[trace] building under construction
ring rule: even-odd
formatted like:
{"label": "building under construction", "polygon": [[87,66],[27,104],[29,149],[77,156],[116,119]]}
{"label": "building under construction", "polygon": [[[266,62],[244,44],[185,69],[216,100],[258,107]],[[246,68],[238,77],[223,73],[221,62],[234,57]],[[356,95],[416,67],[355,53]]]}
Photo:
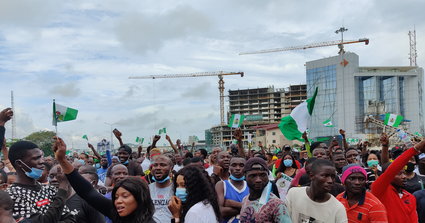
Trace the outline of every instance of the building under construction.
{"label": "building under construction", "polygon": [[[275,88],[271,86],[263,88],[247,89],[229,90],[228,99],[229,97],[229,104],[227,116],[229,121],[232,115],[235,114],[246,115],[241,127],[244,137],[243,143],[246,147],[248,143],[247,138],[249,133],[255,137],[255,130],[251,128],[252,126],[265,125],[276,123],[279,123],[282,117],[289,115],[292,110],[299,104],[307,98],[307,89],[305,84],[301,84],[299,85],[292,85],[286,88]],[[206,131],[205,135],[207,142],[215,145],[219,145],[226,148],[234,141],[233,130],[226,125],[217,125]]]}

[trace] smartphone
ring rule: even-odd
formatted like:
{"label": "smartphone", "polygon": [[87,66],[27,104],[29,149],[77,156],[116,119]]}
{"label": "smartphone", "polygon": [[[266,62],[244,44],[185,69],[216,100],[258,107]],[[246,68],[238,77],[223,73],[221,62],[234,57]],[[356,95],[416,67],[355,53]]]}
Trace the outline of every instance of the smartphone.
{"label": "smartphone", "polygon": [[115,128],[113,131],[114,134],[118,132],[119,131]]}

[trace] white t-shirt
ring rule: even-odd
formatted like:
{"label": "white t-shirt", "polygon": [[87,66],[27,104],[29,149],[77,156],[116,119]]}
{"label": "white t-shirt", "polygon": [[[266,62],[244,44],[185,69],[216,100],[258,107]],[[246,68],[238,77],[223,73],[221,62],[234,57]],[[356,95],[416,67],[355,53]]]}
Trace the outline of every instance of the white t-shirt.
{"label": "white t-shirt", "polygon": [[319,203],[314,201],[309,198],[306,191],[308,187],[295,187],[290,189],[286,197],[286,203],[289,214],[291,216],[292,222],[310,222],[309,220],[315,219],[314,222],[317,223],[347,223],[348,221],[346,212],[345,208],[336,198],[331,195],[329,200],[323,203]]}
{"label": "white t-shirt", "polygon": [[212,175],[214,166],[210,165],[212,166],[210,166],[206,169],[206,173],[207,171],[210,177]]}
{"label": "white t-shirt", "polygon": [[158,188],[155,183],[150,183],[149,187],[151,198],[155,207],[155,211],[153,217],[153,218],[156,222],[157,223],[169,223],[171,218],[172,218],[172,215],[168,208],[168,205],[170,201],[172,196],[174,195],[173,184],[171,183],[168,187],[164,188]]}
{"label": "white t-shirt", "polygon": [[144,172],[149,169],[149,167],[151,163],[149,159],[145,158],[143,162],[142,161],[141,166]]}
{"label": "white t-shirt", "polygon": [[175,170],[177,172],[184,167],[182,166],[184,165],[181,165],[175,164],[173,168],[173,170]]}
{"label": "white t-shirt", "polygon": [[205,205],[201,202],[198,202],[198,203],[192,206],[188,211],[185,217],[185,223],[218,223],[213,207],[209,204]]}

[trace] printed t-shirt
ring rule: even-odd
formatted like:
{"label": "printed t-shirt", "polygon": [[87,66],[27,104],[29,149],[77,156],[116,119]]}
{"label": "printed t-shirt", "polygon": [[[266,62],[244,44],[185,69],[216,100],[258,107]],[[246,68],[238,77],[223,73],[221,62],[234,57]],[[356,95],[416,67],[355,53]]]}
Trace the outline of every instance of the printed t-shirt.
{"label": "printed t-shirt", "polygon": [[156,187],[156,183],[153,183],[149,184],[150,195],[152,200],[155,207],[155,211],[153,217],[154,220],[158,223],[169,223],[171,218],[172,218],[172,215],[168,208],[168,205],[174,192],[172,182],[168,187],[164,188],[160,188]]}
{"label": "printed t-shirt", "polygon": [[272,223],[291,223],[290,215],[289,217],[286,206],[284,202],[272,193],[270,195],[268,202],[264,205],[260,204],[258,199],[251,201],[247,195],[242,202],[242,206],[240,215],[241,219],[240,218],[240,223],[249,223],[253,222]]}
{"label": "printed t-shirt", "polygon": [[278,189],[280,197],[281,200],[284,201],[286,200],[286,196],[292,180],[293,178],[283,173],[281,178],[280,178],[276,181],[276,185]]}

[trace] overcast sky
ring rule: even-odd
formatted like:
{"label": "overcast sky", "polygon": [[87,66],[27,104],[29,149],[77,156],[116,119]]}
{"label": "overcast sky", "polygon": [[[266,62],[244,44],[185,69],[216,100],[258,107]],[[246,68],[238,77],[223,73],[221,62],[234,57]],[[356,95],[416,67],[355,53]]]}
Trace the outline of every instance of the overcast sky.
{"label": "overcast sky", "polygon": [[[209,77],[143,80],[132,80],[127,77],[160,74],[179,74],[208,71],[244,71],[246,76],[228,76],[224,77],[226,91],[238,89],[274,86],[279,89],[294,84],[306,83],[304,62],[337,55],[337,46],[285,52],[240,56],[239,52],[300,45],[341,39],[334,31],[344,25],[348,30],[344,35],[345,39],[371,38],[368,47],[362,43],[346,45],[346,50],[357,53],[360,58],[360,66],[408,66],[409,40],[407,33],[416,25],[418,57],[418,66],[425,64],[425,13],[425,2],[421,0],[400,2],[395,0],[365,1],[269,1],[265,0],[215,1],[121,1],[99,0],[95,1],[21,0],[0,0],[0,109],[11,106],[10,92],[14,91],[18,138],[22,138],[35,131],[42,130],[55,130],[51,123],[53,98],[59,104],[77,109],[79,113],[77,120],[58,124],[58,131],[68,144],[73,143],[75,148],[85,148],[84,133],[94,143],[104,138],[110,140],[110,126],[103,123],[119,123],[116,127],[123,132],[124,142],[134,142],[136,136],[145,137],[145,147],[150,136],[158,133],[159,128],[165,127],[174,142],[181,135],[183,141],[187,141],[189,135],[196,135],[201,139],[205,139],[205,130],[220,122],[218,77]],[[6,138],[11,138],[11,123],[7,123]],[[167,141],[161,138],[160,145]]]}

